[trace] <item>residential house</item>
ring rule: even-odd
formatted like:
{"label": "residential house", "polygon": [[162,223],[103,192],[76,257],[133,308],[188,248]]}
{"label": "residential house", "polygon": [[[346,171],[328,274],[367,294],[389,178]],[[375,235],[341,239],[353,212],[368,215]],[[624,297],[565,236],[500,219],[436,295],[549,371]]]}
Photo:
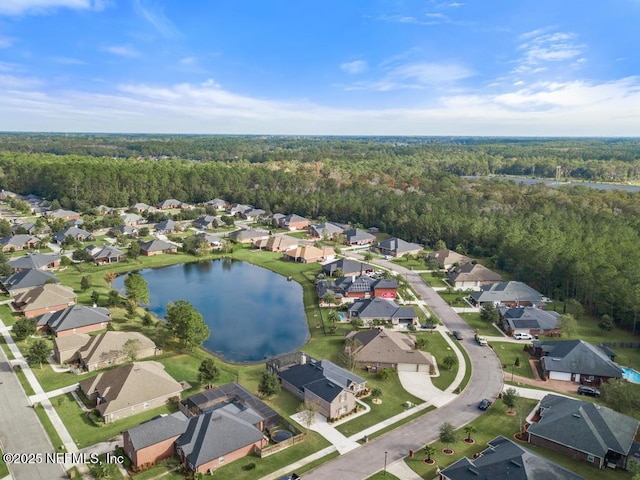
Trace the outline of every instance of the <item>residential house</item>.
{"label": "residential house", "polygon": [[71,226],[61,231],[56,233],[53,237],[53,239],[56,243],[60,244],[64,243],[67,238],[71,238],[78,241],[89,241],[94,239],[93,234],[87,231],[74,226]]}
{"label": "residential house", "polygon": [[335,224],[327,222],[322,223],[314,225],[310,225],[308,229],[310,234],[313,238],[322,239],[335,239],[344,232],[343,228]]}
{"label": "residential house", "polygon": [[64,335],[56,337],[54,341],[54,356],[58,363],[76,363],[84,370],[89,372],[124,363],[133,360],[125,348],[126,342],[135,342],[135,357],[133,361],[155,356],[161,352],[149,338],[138,332],[107,331],[100,334],[91,336],[84,334]]}
{"label": "residential house", "polygon": [[39,215],[46,214],[50,210],[49,206],[50,206],[49,202],[33,194],[30,194],[22,198],[22,199],[28,203],[31,209],[31,213],[35,215]]}
{"label": "residential house", "polygon": [[105,245],[101,246],[90,246],[86,247],[86,248],[94,262],[98,265],[108,264],[120,262],[126,258],[126,254],[121,250],[112,246]]}
{"label": "residential house", "polygon": [[548,300],[542,294],[526,284],[522,282],[514,281],[507,281],[488,284],[480,287],[480,290],[470,294],[469,299],[472,304],[479,306],[490,302],[496,305],[503,305],[509,307],[532,306],[543,308]]}
{"label": "residential house", "polygon": [[12,225],[12,233],[16,234],[25,233],[31,235],[47,235],[51,232],[51,228],[45,223],[31,222],[25,222]]}
{"label": "residential house", "polygon": [[138,212],[142,213],[143,212],[148,212],[154,209],[153,208],[153,207],[145,203],[139,202],[130,207],[131,212]]}
{"label": "residential house", "polygon": [[80,381],[79,388],[89,400],[96,402],[96,409],[106,424],[164,405],[171,400],[179,400],[183,387],[166,372],[163,365],[154,361],[136,362],[103,372],[94,377],[88,378]]}
{"label": "residential house", "polygon": [[309,220],[299,215],[295,214],[289,214],[279,220],[279,224],[280,228],[291,231],[295,231],[304,230],[308,228],[310,224]]}
{"label": "residential house", "polygon": [[224,210],[228,207],[229,203],[222,199],[216,198],[204,203],[204,207],[205,206],[213,207],[216,210]]}
{"label": "residential house", "polygon": [[331,292],[329,296],[342,302],[376,297],[395,299],[397,294],[398,284],[397,279],[375,279],[366,275],[354,276],[340,278],[333,280],[321,280],[315,283],[318,296],[323,301],[327,296],[327,292]]}
{"label": "residential house", "polygon": [[115,237],[120,235],[132,237],[137,238],[139,234],[138,228],[132,226],[122,225],[114,227],[109,230],[109,234]]}
{"label": "residential house", "polygon": [[372,325],[375,320],[389,322],[394,325],[407,325],[412,324],[419,325],[418,315],[413,307],[401,306],[391,300],[384,298],[373,298],[371,299],[355,300],[348,310],[348,315],[350,319],[358,318],[362,320],[365,325]]}
{"label": "residential house", "polygon": [[138,242],[140,246],[141,254],[147,256],[152,256],[162,254],[170,254],[177,253],[177,246],[162,240],[154,239],[146,242],[140,241]]}
{"label": "residential house", "polygon": [[533,348],[534,354],[540,357],[541,366],[547,377],[552,380],[560,380],[573,382],[581,384],[597,386],[611,378],[622,378],[622,368],[608,355],[609,351],[581,340],[562,340],[558,341],[533,341]]}
{"label": "residential house", "polygon": [[257,239],[253,241],[252,246],[253,248],[275,252],[284,252],[298,247],[298,240],[292,237],[285,235],[274,235],[276,236],[271,236],[266,239]]}
{"label": "residential house", "polygon": [[132,227],[146,222],[146,220],[141,216],[135,213],[126,213],[121,215],[122,221],[123,221],[123,225]]}
{"label": "residential house", "polygon": [[219,226],[220,224],[216,216],[206,215],[207,216],[202,216],[192,222],[192,226],[200,230],[206,230],[213,229]]}
{"label": "residential house", "polygon": [[511,336],[517,333],[526,333],[535,336],[559,336],[561,332],[559,320],[560,314],[554,311],[547,311],[534,307],[522,307],[510,308],[503,305],[498,308],[503,329]]}
{"label": "residential house", "polygon": [[40,241],[40,239],[36,237],[29,234],[18,234],[8,237],[0,238],[0,247],[2,252],[6,252],[21,251],[25,249],[32,249],[36,247]]}
{"label": "residential house", "polygon": [[228,215],[240,217],[246,212],[254,209],[254,206],[250,205],[240,204],[235,204],[229,205],[226,210],[226,212]]}
{"label": "residential house", "polygon": [[608,467],[626,469],[638,430],[640,423],[637,419],[622,414],[611,409],[594,403],[552,394],[547,394],[534,409],[533,421],[527,429],[529,443],[549,449],[574,459],[588,463],[598,468]]}
{"label": "residential house", "polygon": [[204,239],[210,247],[214,250],[220,250],[225,246],[226,240],[214,235],[205,232],[201,232],[194,235],[195,237]]}
{"label": "residential house", "polygon": [[58,209],[59,210],[50,211],[46,213],[46,217],[53,220],[61,219],[67,221],[80,220],[80,214],[76,212],[70,210]]}
{"label": "residential house", "polygon": [[453,267],[447,272],[449,284],[458,290],[473,289],[478,289],[486,285],[499,282],[503,279],[501,276],[480,264],[469,263]]}
{"label": "residential house", "polygon": [[279,378],[284,389],[291,392],[303,401],[311,402],[317,407],[318,413],[330,419],[336,419],[353,411],[356,405],[356,395],[364,390],[366,381],[353,373],[340,367],[325,359],[320,361],[309,358],[303,355],[299,364],[284,367],[277,372]]}
{"label": "residential house", "polygon": [[250,229],[241,229],[229,233],[229,238],[239,243],[251,243],[256,240],[263,239],[267,239],[269,236],[269,232],[264,230]]}
{"label": "residential house", "polygon": [[179,230],[178,226],[175,221],[168,219],[157,223],[154,228],[155,232],[162,234],[167,235],[175,233]]}
{"label": "residential house", "polygon": [[253,221],[263,217],[266,216],[266,211],[262,209],[255,208],[251,208],[242,212],[241,217],[247,220]]}
{"label": "residential house", "polygon": [[111,320],[110,313],[107,308],[99,307],[90,307],[77,305],[73,305],[64,309],[42,315],[38,320],[37,326],[37,330],[53,334],[57,337],[71,335],[81,333],[88,333],[105,329]]}
{"label": "residential house", "polygon": [[422,372],[429,374],[435,374],[437,367],[437,363],[431,354],[417,349],[415,339],[410,335],[392,330],[376,328],[371,330],[362,330],[349,332],[346,336],[346,340],[344,350],[346,354],[354,359],[356,367],[374,371],[389,368],[399,371]]}
{"label": "residential house", "polygon": [[356,228],[352,229],[344,230],[345,244],[352,246],[355,245],[370,245],[376,241],[376,237],[370,233],[359,229]]}
{"label": "residential house", "polygon": [[11,306],[26,317],[31,318],[51,312],[59,311],[67,308],[73,305],[77,302],[77,297],[71,288],[51,283],[26,290],[16,295]]}
{"label": "residential house", "polygon": [[439,480],[460,480],[501,479],[524,480],[585,480],[583,477],[572,472],[544,457],[539,456],[509,439],[499,436],[487,443],[488,448],[470,458],[464,457],[439,472]]}
{"label": "residential house", "polygon": [[442,269],[448,270],[454,266],[466,264],[471,262],[473,260],[471,258],[448,249],[444,249],[433,252],[431,252],[425,255],[425,259],[432,260],[437,263],[438,267]]}
{"label": "residential house", "polygon": [[302,245],[284,252],[284,259],[295,262],[308,263],[330,261],[334,260],[336,255],[335,251],[329,247],[324,247],[321,249],[311,245]]}
{"label": "residential house", "polygon": [[413,255],[421,253],[423,250],[423,246],[418,244],[407,242],[399,238],[394,237],[377,243],[371,246],[371,250],[385,256],[398,257],[409,255]]}
{"label": "residential house", "polygon": [[0,283],[5,291],[14,297],[19,294],[35,287],[39,287],[49,283],[60,283],[60,281],[54,274],[44,270],[36,269],[30,269],[28,270],[22,270],[12,274],[7,277],[0,279]]}
{"label": "residential house", "polygon": [[162,210],[187,208],[189,206],[178,200],[174,199],[167,199],[155,205],[157,209]]}
{"label": "residential house", "polygon": [[60,265],[61,258],[59,254],[51,254],[27,253],[29,254],[10,259],[8,262],[14,272],[19,272],[32,269],[39,270],[53,270]]}
{"label": "residential house", "polygon": [[371,265],[344,258],[339,259],[322,265],[322,273],[328,276],[334,276],[339,270],[343,276],[361,275],[365,273],[369,273],[373,271],[373,266]]}

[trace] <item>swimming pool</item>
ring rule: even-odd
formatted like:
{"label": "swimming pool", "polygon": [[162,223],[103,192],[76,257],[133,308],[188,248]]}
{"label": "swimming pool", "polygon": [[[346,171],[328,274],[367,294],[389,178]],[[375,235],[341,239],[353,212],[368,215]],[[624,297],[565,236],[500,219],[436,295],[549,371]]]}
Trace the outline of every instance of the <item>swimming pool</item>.
{"label": "swimming pool", "polygon": [[623,377],[627,380],[632,383],[640,384],[640,372],[639,372],[627,367],[622,367],[623,373]]}
{"label": "swimming pool", "polygon": [[346,321],[346,318],[344,313],[340,312],[339,311],[338,315],[340,319],[341,323],[342,322]]}

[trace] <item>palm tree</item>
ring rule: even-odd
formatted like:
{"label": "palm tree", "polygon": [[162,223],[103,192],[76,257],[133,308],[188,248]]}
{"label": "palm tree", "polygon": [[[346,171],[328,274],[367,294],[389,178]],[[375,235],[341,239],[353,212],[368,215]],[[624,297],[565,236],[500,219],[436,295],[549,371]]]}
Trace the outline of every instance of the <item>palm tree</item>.
{"label": "palm tree", "polygon": [[444,357],[443,361],[443,365],[449,370],[456,364],[457,364],[457,358],[455,355],[451,354]]}
{"label": "palm tree", "polygon": [[469,424],[464,427],[465,434],[466,433],[467,434],[467,438],[464,440],[468,443],[471,443],[472,441],[471,434],[475,432],[476,430],[475,426],[471,424]]}
{"label": "palm tree", "polygon": [[426,445],[424,448],[424,452],[427,457],[425,461],[430,464],[432,460],[431,457],[434,453],[435,455],[435,448],[430,445]]}
{"label": "palm tree", "polygon": [[382,396],[382,389],[378,387],[375,387],[371,389],[371,395],[374,400],[379,399],[380,396]]}

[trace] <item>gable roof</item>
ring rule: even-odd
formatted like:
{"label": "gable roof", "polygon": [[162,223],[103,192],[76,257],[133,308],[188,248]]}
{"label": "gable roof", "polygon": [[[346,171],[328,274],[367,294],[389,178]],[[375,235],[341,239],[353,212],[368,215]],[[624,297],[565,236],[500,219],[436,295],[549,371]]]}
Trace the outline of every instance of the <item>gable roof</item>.
{"label": "gable roof", "polygon": [[561,340],[559,341],[537,341],[533,343],[534,348],[540,348],[545,353],[541,360],[544,368],[549,371],[554,371],[598,376],[610,378],[622,378],[622,369],[605,354],[600,348],[582,340]]}
{"label": "gable roof", "polygon": [[582,452],[604,458],[608,451],[611,450],[625,456],[629,454],[639,425],[639,421],[608,408],[590,402],[549,394],[540,401],[540,421],[531,424],[528,430],[529,433]]}
{"label": "gable roof", "polygon": [[171,438],[177,437],[186,431],[189,420],[182,412],[178,411],[170,415],[151,420],[127,430],[132,444],[135,450],[139,450]]}
{"label": "gable roof", "polygon": [[354,345],[353,351],[358,361],[361,362],[401,363],[435,365],[432,355],[422,351],[414,349],[415,342],[412,337],[404,333],[391,330],[374,329],[350,332],[345,338],[352,340]]}
{"label": "gable roof", "polygon": [[285,235],[276,235],[266,238],[258,238],[253,241],[253,246],[256,248],[264,248],[271,251],[285,251],[294,248],[296,248],[298,244],[298,240],[292,237]]}
{"label": "gable roof", "polygon": [[0,238],[0,246],[4,247],[17,248],[23,248],[29,244],[37,243],[41,240],[36,237],[29,234],[18,234],[7,237]]}
{"label": "gable roof", "polygon": [[139,211],[147,211],[151,209],[152,208],[151,206],[147,204],[142,202],[139,202],[130,207],[130,208]]}
{"label": "gable roof", "polygon": [[69,305],[75,303],[77,297],[72,288],[56,284],[46,284],[40,287],[31,288],[18,294],[13,298],[16,305],[26,305],[20,309],[23,311],[32,311],[44,308],[55,307],[62,305]]}
{"label": "gable roof", "polygon": [[176,222],[170,219],[169,219],[158,222],[155,227],[155,230],[160,231],[174,231],[176,228]]}
{"label": "gable roof", "polygon": [[412,307],[401,306],[391,300],[377,297],[372,299],[356,300],[348,309],[350,313],[356,312],[359,317],[365,319],[398,319],[417,318],[416,310]]}
{"label": "gable roof", "polygon": [[496,303],[505,302],[530,302],[534,305],[540,304],[544,302],[545,298],[542,294],[526,284],[522,282],[514,281],[505,281],[483,286],[480,291],[473,292],[470,296],[476,303],[492,302]]}
{"label": "gable roof", "polygon": [[179,395],[183,387],[169,375],[160,363],[152,361],[135,362],[101,373],[94,377],[82,380],[79,384],[81,389],[89,396],[96,391],[103,400],[96,408],[103,416],[122,409],[135,406],[150,400],[174,394]]}
{"label": "gable roof", "polygon": [[142,251],[152,252],[159,251],[173,250],[178,248],[176,246],[165,241],[158,239],[154,239],[146,242],[139,241],[140,247]]}
{"label": "gable roof", "polygon": [[14,273],[0,280],[3,286],[9,293],[20,290],[42,286],[49,283],[60,283],[60,280],[53,274],[49,272],[37,269],[29,269]]}
{"label": "gable roof", "polygon": [[521,329],[553,330],[559,327],[559,320],[560,314],[554,311],[548,311],[533,307],[522,307],[512,308],[501,306],[499,308],[500,314],[507,322],[512,330]]}
{"label": "gable roof", "polygon": [[322,238],[326,235],[328,237],[334,237],[344,232],[343,228],[339,226],[329,222],[325,222],[323,223],[314,225],[310,225],[309,229],[314,232],[316,236]]}
{"label": "gable roof", "polygon": [[105,258],[112,259],[119,259],[125,255],[124,251],[112,246],[105,245],[97,247],[89,253],[94,260],[97,259]]}
{"label": "gable roof", "polygon": [[50,211],[45,215],[48,217],[59,219],[65,219],[75,217],[80,217],[80,214],[74,211],[61,209],[57,209],[59,210]]}
{"label": "gable roof", "polygon": [[138,223],[144,220],[145,219],[141,216],[137,214],[133,213],[126,213],[121,215],[122,220],[125,224],[134,223]]}
{"label": "gable roof", "polygon": [[334,273],[337,269],[341,269],[344,275],[360,274],[368,270],[372,270],[373,267],[364,263],[345,258],[341,258],[332,262],[324,264],[322,267],[323,272],[330,275]]}
{"label": "gable roof", "polygon": [[443,478],[450,480],[492,480],[496,479],[523,480],[584,480],[584,478],[545,458],[535,454],[503,436],[499,436],[488,443],[488,448],[483,451],[474,460],[466,457],[459,460],[441,471]]}
{"label": "gable roof", "polygon": [[158,203],[156,206],[161,209],[179,208],[183,206],[183,202],[180,201],[176,199],[167,199]]}
{"label": "gable roof", "polygon": [[264,230],[259,230],[250,228],[248,229],[243,229],[234,231],[229,233],[229,237],[237,241],[248,241],[259,238],[265,238],[269,236],[269,232]]}
{"label": "gable roof", "polygon": [[410,252],[417,250],[422,250],[423,246],[418,244],[407,242],[399,238],[393,237],[377,243],[375,246],[377,248],[387,250],[399,254]]}
{"label": "gable roof", "polygon": [[331,256],[335,256],[335,252],[332,248],[328,247],[318,248],[312,245],[302,245],[291,249],[285,252],[283,256],[295,259],[301,258],[305,260],[312,260],[330,257]]}
{"label": "gable roof", "polygon": [[452,250],[444,249],[433,252],[427,254],[426,256],[427,258],[435,260],[439,266],[452,265],[456,263],[461,264],[470,263],[472,259],[464,255],[462,255]]}
{"label": "gable roof", "polygon": [[349,229],[344,231],[345,239],[347,243],[368,242],[375,241],[376,237],[370,233],[360,229],[355,228]]}
{"label": "gable roof", "polygon": [[47,325],[52,331],[56,333],[60,332],[97,324],[110,322],[111,318],[108,309],[101,307],[90,307],[78,305],[77,305],[55,312],[45,314],[40,317],[38,321],[39,326]]}
{"label": "gable roof", "polygon": [[288,214],[279,221],[284,225],[287,226],[292,223],[297,222],[304,222],[309,223],[309,220],[304,217],[301,216],[296,214]]}
{"label": "gable roof", "polygon": [[456,267],[453,267],[449,270],[448,275],[449,279],[454,282],[475,281],[494,282],[498,282],[502,279],[501,275],[480,264],[467,263]]}
{"label": "gable roof", "polygon": [[60,261],[60,254],[51,254],[29,253],[29,254],[14,258],[8,261],[9,265],[14,269],[26,270],[27,269],[41,269],[47,266]]}
{"label": "gable roof", "polygon": [[78,350],[78,355],[83,361],[87,365],[111,358],[116,358],[122,355],[125,343],[130,340],[137,340],[139,351],[150,349],[155,349],[156,346],[154,342],[144,335],[138,332],[130,332],[108,331],[97,335],[91,336]]}
{"label": "gable roof", "polygon": [[83,239],[87,239],[93,236],[91,233],[85,230],[79,228],[75,226],[70,227],[66,228],[61,231],[57,232],[53,237],[53,239],[59,242],[63,241],[68,237],[78,238]]}

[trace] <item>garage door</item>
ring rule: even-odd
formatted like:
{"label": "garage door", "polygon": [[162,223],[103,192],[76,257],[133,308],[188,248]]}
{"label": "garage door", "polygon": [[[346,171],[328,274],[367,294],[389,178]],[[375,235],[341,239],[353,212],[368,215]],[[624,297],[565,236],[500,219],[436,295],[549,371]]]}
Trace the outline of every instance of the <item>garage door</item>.
{"label": "garage door", "polygon": [[410,372],[416,372],[416,364],[398,364],[397,370],[399,371]]}
{"label": "garage door", "polygon": [[549,372],[549,379],[554,380],[572,381],[571,380],[571,373],[550,371],[552,372]]}

